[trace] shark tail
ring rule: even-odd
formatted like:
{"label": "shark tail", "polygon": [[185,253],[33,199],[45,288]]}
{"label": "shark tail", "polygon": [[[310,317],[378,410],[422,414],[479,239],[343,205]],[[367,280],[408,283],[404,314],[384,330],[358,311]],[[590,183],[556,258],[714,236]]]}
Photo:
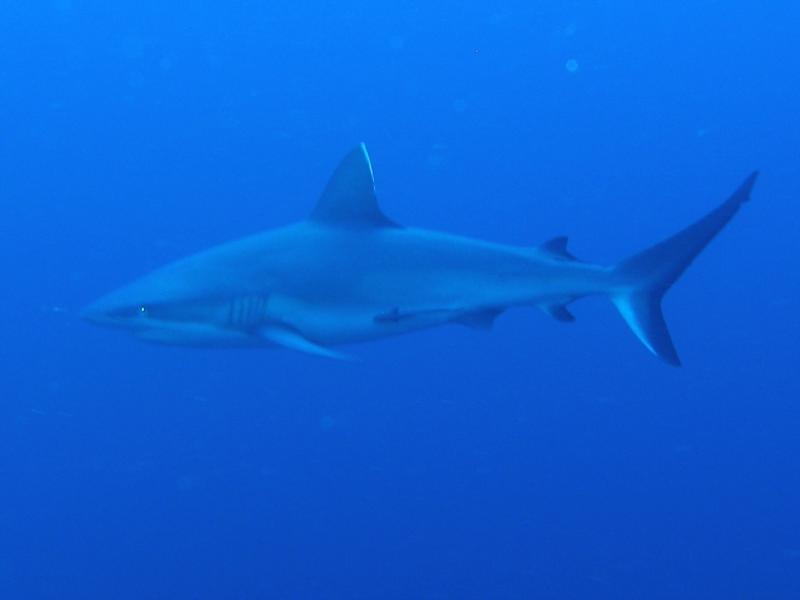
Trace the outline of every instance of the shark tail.
{"label": "shark tail", "polygon": [[754,171],[726,201],[697,221],[676,234],[649,248],[621,262],[612,268],[612,286],[609,294],[612,301],[632,331],[651,352],[669,364],[679,366],[680,362],[662,313],[661,302],[665,293],[706,246],[724,227],[731,220],[742,204],[748,201],[758,173]]}

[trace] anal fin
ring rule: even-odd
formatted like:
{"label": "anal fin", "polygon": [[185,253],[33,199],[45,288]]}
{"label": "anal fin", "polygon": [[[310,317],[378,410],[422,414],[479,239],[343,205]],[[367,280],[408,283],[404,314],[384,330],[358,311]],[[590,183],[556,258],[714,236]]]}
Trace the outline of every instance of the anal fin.
{"label": "anal fin", "polygon": [[575,316],[568,310],[564,304],[544,304],[539,306],[544,312],[553,318],[561,322],[571,322],[575,321]]}

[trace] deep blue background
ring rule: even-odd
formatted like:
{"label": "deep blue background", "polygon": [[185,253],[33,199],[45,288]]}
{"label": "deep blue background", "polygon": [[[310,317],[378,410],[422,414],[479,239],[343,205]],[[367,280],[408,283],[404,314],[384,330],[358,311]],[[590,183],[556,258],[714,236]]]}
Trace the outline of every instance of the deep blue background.
{"label": "deep blue background", "polygon": [[[71,598],[800,598],[800,390],[797,354],[800,257],[800,119],[800,9],[795,2],[563,2],[345,2],[10,0],[0,5],[0,256],[2,271],[0,370],[0,598]],[[80,322],[76,313],[86,302],[160,264],[217,243],[304,217],[339,158],[361,139],[369,144],[384,210],[397,221],[526,246],[566,232],[576,255],[609,264],[679,229],[726,197],[753,167],[763,171],[752,201],[666,298],[666,315],[685,366],[674,370],[648,355],[602,298],[576,303],[577,324],[566,327],[531,309],[508,312],[490,335],[451,327],[352,348],[364,361],[340,364],[282,351],[209,351],[152,347]]]}

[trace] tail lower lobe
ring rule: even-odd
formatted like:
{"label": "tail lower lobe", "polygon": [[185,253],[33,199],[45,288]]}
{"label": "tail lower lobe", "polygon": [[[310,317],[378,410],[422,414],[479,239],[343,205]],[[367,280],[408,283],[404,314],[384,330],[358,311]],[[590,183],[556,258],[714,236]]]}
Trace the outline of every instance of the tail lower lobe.
{"label": "tail lower lobe", "polygon": [[662,314],[661,301],[665,293],[706,246],[734,216],[742,204],[748,201],[758,173],[754,171],[726,201],[697,221],[671,237],[621,262],[613,268],[613,282],[611,299],[626,322],[642,343],[654,354],[669,364],[679,366],[680,362]]}

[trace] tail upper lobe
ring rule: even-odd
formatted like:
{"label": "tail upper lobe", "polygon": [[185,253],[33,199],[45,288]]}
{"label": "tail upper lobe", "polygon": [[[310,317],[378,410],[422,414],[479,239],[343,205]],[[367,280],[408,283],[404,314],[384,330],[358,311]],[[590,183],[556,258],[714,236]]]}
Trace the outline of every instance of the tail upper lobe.
{"label": "tail upper lobe", "polygon": [[741,205],[749,200],[751,190],[759,172],[753,172],[727,200],[699,220],[671,237],[623,261],[613,268],[611,299],[626,322],[644,345],[654,354],[669,364],[679,366],[680,362],[662,314],[661,301],[666,292],[711,240],[718,234],[737,212]]}

